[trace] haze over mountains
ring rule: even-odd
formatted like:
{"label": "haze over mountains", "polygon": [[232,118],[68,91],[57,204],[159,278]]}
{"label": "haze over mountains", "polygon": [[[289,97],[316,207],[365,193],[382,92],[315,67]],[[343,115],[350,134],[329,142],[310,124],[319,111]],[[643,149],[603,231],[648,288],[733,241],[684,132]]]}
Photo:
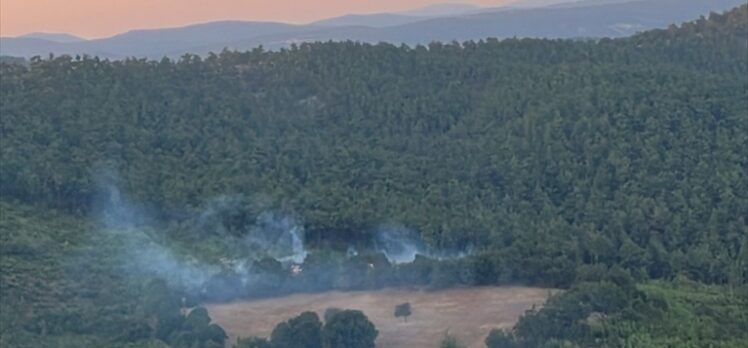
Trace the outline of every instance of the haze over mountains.
{"label": "haze over mountains", "polygon": [[591,38],[627,36],[643,30],[663,27],[713,12],[720,12],[742,4],[745,0],[584,0],[580,1],[548,0],[523,0],[501,7],[485,8],[464,4],[441,4],[404,12],[341,16],[303,25],[268,22],[236,21],[221,21],[168,29],[135,30],[104,39],[86,40],[67,34],[54,34],[36,33],[13,38],[0,38],[0,55],[21,57],[44,56],[51,54],[84,54],[116,59],[133,56],[150,58],[177,57],[187,53],[204,54],[229,49],[245,50],[260,46],[270,49],[277,49],[301,42],[350,40],[373,43],[386,42],[397,44],[427,44],[434,41],[479,40],[491,37]]}

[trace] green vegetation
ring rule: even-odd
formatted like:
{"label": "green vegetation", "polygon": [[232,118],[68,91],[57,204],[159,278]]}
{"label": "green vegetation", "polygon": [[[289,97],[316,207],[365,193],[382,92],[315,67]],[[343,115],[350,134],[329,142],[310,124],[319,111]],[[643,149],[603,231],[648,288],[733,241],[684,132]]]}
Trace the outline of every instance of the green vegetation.
{"label": "green vegetation", "polygon": [[[575,286],[566,293],[552,298],[544,309],[531,312],[523,317],[511,333],[494,330],[486,340],[487,348],[551,347],[713,347],[745,347],[748,342],[748,334],[745,329],[748,324],[748,298],[738,296],[725,287],[705,285],[682,279],[674,282],[650,282],[633,288],[633,283],[617,285],[609,280],[598,282],[585,282]],[[624,288],[630,289],[621,293]]]}
{"label": "green vegetation", "polygon": [[616,335],[630,346],[647,346],[643,343],[649,341],[652,347],[674,346],[685,347],[711,346],[716,347],[740,347],[748,344],[748,333],[744,329],[748,324],[748,297],[737,298],[732,290],[716,286],[707,286],[687,281],[678,281],[674,283],[662,283],[658,282],[644,285],[640,287],[647,297],[665,299],[668,310],[660,317],[654,316],[634,322],[628,322],[629,329],[624,329],[627,325],[618,324]]}
{"label": "green vegetation", "polygon": [[299,348],[303,347],[314,348],[322,348],[322,324],[317,314],[313,312],[305,312],[287,322],[278,324],[272,332],[270,341],[273,348]]}
{"label": "green vegetation", "polygon": [[[305,44],[277,52],[257,50],[160,61],[60,57],[33,60],[27,65],[0,63],[0,254],[0,346],[63,347],[137,346],[210,347],[222,345],[226,334],[193,304],[190,295],[122,265],[123,234],[101,234],[89,218],[96,212],[97,168],[111,168],[120,173],[123,191],[144,204],[162,225],[147,234],[180,254],[212,265],[248,254],[236,244],[266,209],[288,212],[302,220],[311,252],[302,275],[293,279],[276,260],[255,260],[252,267],[264,281],[242,286],[238,279],[222,275],[209,282],[207,292],[223,299],[221,289],[249,288],[248,293],[264,296],[299,290],[354,289],[396,284],[443,286],[520,283],[569,289],[540,310],[528,313],[512,332],[495,331],[487,341],[488,346],[745,347],[748,245],[748,5],[728,13],[624,39],[592,41],[508,39],[411,47],[346,42]],[[428,245],[439,250],[474,250],[468,258],[438,262],[419,257],[411,264],[391,266],[379,255],[363,254],[349,262],[335,255],[349,246],[369,247],[374,229],[393,222],[418,231]],[[332,312],[320,335],[324,347],[372,347],[377,331],[360,311]],[[203,228],[194,217],[207,201],[225,195],[243,195],[238,211],[220,217],[220,228]],[[341,276],[324,280],[303,275],[335,266]],[[303,332],[316,324],[309,317],[298,325]],[[245,340],[242,345],[263,347],[262,340]]]}
{"label": "green vegetation", "polygon": [[328,310],[330,316],[326,315],[324,326],[315,312],[305,312],[286,322],[279,323],[274,329],[269,340],[262,338],[254,337],[239,339],[235,348],[374,348],[374,342],[378,333],[374,326],[361,311],[351,310]]}
{"label": "green vegetation", "polygon": [[132,274],[117,261],[119,241],[109,235],[97,233],[91,224],[52,209],[41,209],[19,203],[0,202],[0,244],[2,251],[0,262],[0,347],[161,347],[167,345],[173,347],[223,347],[226,336],[222,329],[212,323],[205,309],[197,308],[190,310],[185,308],[184,295],[171,289],[162,281]]}
{"label": "green vegetation", "polygon": [[250,337],[248,338],[239,338],[237,344],[233,347],[238,348],[272,348],[272,346],[266,339],[257,337]]}
{"label": "green vegetation", "polygon": [[378,332],[374,325],[371,323],[363,312],[356,310],[344,310],[333,315],[325,325],[322,331],[322,337],[325,348],[375,348],[375,340],[378,335]]}
{"label": "green vegetation", "polygon": [[19,65],[27,65],[28,63],[25,58],[19,57],[8,56],[4,56],[0,55],[0,64],[7,64],[14,65],[12,64]]}
{"label": "green vegetation", "polygon": [[460,344],[459,340],[455,337],[447,333],[442,340],[440,344],[440,348],[464,348],[464,345]]}

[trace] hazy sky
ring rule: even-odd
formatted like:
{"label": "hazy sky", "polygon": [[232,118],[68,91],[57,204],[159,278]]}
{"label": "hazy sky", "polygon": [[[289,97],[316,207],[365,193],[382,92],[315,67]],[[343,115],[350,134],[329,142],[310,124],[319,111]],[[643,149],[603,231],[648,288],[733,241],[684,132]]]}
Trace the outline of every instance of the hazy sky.
{"label": "hazy sky", "polygon": [[304,23],[324,18],[350,13],[366,13],[404,10],[436,3],[451,2],[466,2],[486,6],[510,2],[509,0],[477,0],[471,1],[449,0],[445,1],[433,0],[0,0],[0,36],[15,36],[32,32],[66,32],[89,38],[105,37],[132,29],[176,26],[200,22],[228,19],[278,21],[297,23]]}

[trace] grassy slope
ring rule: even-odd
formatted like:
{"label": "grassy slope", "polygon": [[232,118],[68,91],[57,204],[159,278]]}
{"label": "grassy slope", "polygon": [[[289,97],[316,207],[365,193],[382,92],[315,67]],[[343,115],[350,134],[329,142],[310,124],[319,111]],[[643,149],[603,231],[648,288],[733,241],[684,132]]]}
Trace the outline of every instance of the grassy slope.
{"label": "grassy slope", "polygon": [[126,279],[117,275],[112,256],[115,247],[113,241],[95,233],[93,227],[83,219],[42,208],[1,201],[0,209],[0,347],[35,346],[75,347],[100,346],[120,334],[119,330],[131,315],[132,298]]}
{"label": "grassy slope", "polygon": [[709,286],[684,280],[677,280],[672,282],[652,282],[638,286],[649,298],[665,300],[667,304],[667,309],[662,317],[646,319],[635,323],[627,322],[614,323],[617,329],[627,333],[628,339],[623,342],[623,347],[748,347],[748,333],[745,329],[748,325],[748,299],[743,288],[732,289],[724,286]]}

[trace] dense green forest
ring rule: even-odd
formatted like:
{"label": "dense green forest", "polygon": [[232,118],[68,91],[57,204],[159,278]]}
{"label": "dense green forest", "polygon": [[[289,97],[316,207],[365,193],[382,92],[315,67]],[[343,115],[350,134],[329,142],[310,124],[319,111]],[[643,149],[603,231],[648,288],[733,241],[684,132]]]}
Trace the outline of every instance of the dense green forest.
{"label": "dense green forest", "polygon": [[[180,254],[216,266],[221,258],[246,256],[235,244],[267,209],[292,216],[304,227],[310,262],[352,246],[365,250],[380,226],[395,225],[415,231],[434,250],[470,250],[469,257],[441,262],[419,258],[413,264],[387,267],[387,273],[326,284],[319,288],[363,288],[411,282],[431,286],[480,285],[519,283],[568,289],[539,311],[528,313],[512,333],[496,332],[487,340],[488,347],[705,347],[745,347],[748,303],[748,4],[727,13],[623,39],[579,40],[505,39],[411,47],[347,42],[309,43],[278,51],[223,52],[206,57],[186,56],[181,59],[108,61],[90,57],[37,57],[25,65],[0,63],[0,188],[1,200],[0,346],[141,346],[208,347],[223,344],[223,332],[204,316],[182,313],[180,299],[193,300],[190,293],[143,274],[134,274],[116,259],[122,235],[100,234],[94,218],[101,200],[101,171],[117,173],[120,189],[157,221],[147,234]],[[195,220],[209,203],[226,196],[237,197],[235,209],[219,218],[220,228],[202,228]],[[285,291],[304,289],[293,282]],[[154,320],[170,325],[146,325]]]}

